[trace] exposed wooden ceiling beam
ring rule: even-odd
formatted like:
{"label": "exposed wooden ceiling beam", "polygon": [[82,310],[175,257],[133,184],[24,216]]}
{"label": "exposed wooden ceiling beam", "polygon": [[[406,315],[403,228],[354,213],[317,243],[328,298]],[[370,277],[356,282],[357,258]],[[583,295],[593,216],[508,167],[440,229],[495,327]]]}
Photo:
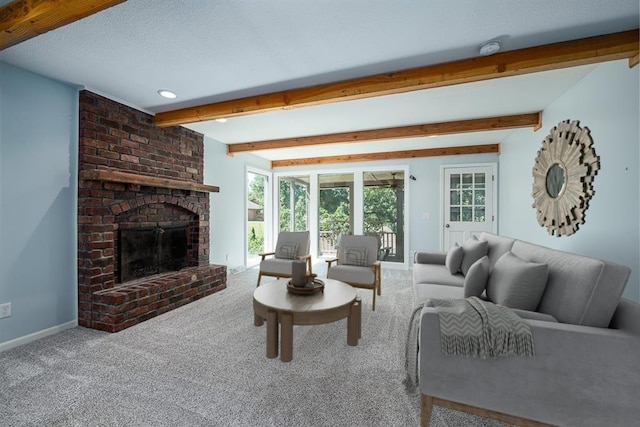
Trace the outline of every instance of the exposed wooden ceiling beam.
{"label": "exposed wooden ceiling beam", "polygon": [[480,145],[449,147],[399,151],[391,152],[368,153],[309,158],[282,160],[275,160],[271,162],[271,168],[293,166],[301,166],[323,164],[343,163],[395,159],[457,155],[491,153],[500,153],[500,144],[487,144]]}
{"label": "exposed wooden ceiling beam", "polygon": [[640,61],[640,53],[639,51],[636,55],[629,59],[629,68],[632,68],[636,66]]}
{"label": "exposed wooden ceiling beam", "polygon": [[71,23],[125,1],[127,0],[16,0],[0,7],[0,51],[38,35]]}
{"label": "exposed wooden ceiling beam", "polygon": [[624,32],[499,53],[490,56],[478,57],[402,71],[366,77],[238,99],[164,112],[155,114],[155,123],[159,126],[180,125],[195,122],[253,114],[270,111],[330,103],[446,86],[538,72],[634,57],[640,48],[638,29]]}
{"label": "exposed wooden ceiling beam", "polygon": [[539,129],[541,125],[541,112],[533,113],[464,120],[379,129],[300,137],[232,144],[227,144],[227,153],[231,155],[236,153],[285,148],[340,143],[358,143],[371,141],[406,138],[456,134],[518,128],[531,127],[535,130]]}

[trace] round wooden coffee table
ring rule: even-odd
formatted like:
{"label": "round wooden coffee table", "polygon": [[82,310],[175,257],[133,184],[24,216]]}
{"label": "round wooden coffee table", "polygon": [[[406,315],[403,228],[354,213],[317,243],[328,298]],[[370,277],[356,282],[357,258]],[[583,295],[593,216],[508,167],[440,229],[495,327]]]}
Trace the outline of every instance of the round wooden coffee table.
{"label": "round wooden coffee table", "polygon": [[267,327],[266,357],[271,358],[278,357],[278,339],[280,334],[280,357],[283,362],[291,362],[293,355],[293,325],[313,325],[330,323],[347,317],[347,343],[352,346],[356,346],[361,335],[361,302],[352,286],[336,280],[323,278],[324,290],[312,295],[294,295],[287,290],[287,279],[260,285],[254,292],[253,296],[254,318],[254,325],[261,326],[266,319]]}

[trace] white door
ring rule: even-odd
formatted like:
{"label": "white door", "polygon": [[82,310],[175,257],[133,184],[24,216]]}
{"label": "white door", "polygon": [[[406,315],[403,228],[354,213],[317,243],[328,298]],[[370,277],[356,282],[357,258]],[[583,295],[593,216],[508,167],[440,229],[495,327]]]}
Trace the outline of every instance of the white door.
{"label": "white door", "polygon": [[442,240],[443,246],[442,250],[446,251],[457,242],[461,246],[466,239],[483,231],[496,232],[495,203],[494,195],[496,186],[495,175],[495,165],[480,165],[476,166],[452,167],[443,167],[443,236]]}

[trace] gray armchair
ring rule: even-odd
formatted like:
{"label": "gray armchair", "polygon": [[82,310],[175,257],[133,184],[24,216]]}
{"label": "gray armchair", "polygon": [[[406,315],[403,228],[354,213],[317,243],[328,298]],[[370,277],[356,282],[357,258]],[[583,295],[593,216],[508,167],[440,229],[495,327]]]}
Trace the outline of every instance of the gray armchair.
{"label": "gray armchair", "polygon": [[[349,284],[354,287],[373,290],[373,296],[372,309],[375,310],[376,293],[381,296],[381,266],[380,262],[377,258],[379,249],[378,239],[374,236],[352,235],[343,235],[338,245],[338,257],[333,259],[326,260],[327,264],[327,278],[341,281]],[[336,266],[332,266],[335,262]]]}
{"label": "gray armchair", "polygon": [[280,232],[277,241],[275,251],[260,254],[261,260],[257,284],[259,287],[262,276],[268,276],[280,278],[290,278],[292,275],[292,267],[293,261],[300,260],[306,260],[307,264],[308,275],[312,274],[312,267],[310,251],[310,235],[309,231],[303,231],[299,232]]}

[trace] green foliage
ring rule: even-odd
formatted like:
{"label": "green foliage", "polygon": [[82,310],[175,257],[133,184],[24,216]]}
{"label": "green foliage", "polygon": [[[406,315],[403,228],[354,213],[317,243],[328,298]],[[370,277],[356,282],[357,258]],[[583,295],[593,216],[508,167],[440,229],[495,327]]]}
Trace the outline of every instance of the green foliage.
{"label": "green foliage", "polygon": [[248,200],[252,201],[259,205],[264,210],[264,206],[265,182],[266,180],[264,176],[252,174],[249,174],[252,178],[248,185]]}
{"label": "green foliage", "polygon": [[252,255],[258,254],[264,252],[264,236],[261,228],[257,233],[255,226],[251,226],[249,233],[248,249],[248,253]]}
{"label": "green foliage", "polygon": [[364,231],[366,234],[382,232],[383,225],[389,227],[393,232],[397,232],[397,198],[395,188],[376,186],[369,186],[364,189],[364,197],[363,201],[364,209]]}
{"label": "green foliage", "polygon": [[346,234],[350,232],[350,220],[349,191],[345,188],[328,188],[320,190],[319,226],[321,231],[330,233],[328,237],[331,245],[337,244],[337,240],[341,234]]}
{"label": "green foliage", "polygon": [[307,190],[305,186],[297,184],[294,185],[295,214],[294,223],[294,230],[290,230],[291,211],[290,207],[291,187],[290,181],[284,179],[280,181],[279,220],[280,231],[301,231],[308,230],[307,218],[308,198]]}

